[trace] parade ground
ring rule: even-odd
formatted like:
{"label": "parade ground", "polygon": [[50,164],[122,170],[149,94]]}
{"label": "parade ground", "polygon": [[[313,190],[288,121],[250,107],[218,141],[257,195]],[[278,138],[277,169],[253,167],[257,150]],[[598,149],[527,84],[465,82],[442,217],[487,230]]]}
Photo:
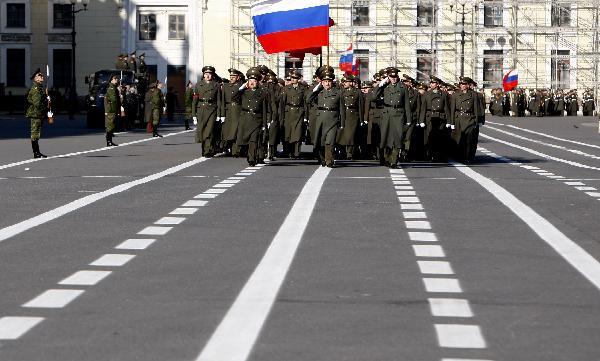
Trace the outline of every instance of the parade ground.
{"label": "parade ground", "polygon": [[[193,130],[185,131],[182,123],[165,123],[159,139],[141,129],[115,134],[116,147],[105,147],[104,129],[87,130],[83,116],[71,121],[61,115],[51,127],[44,123],[40,145],[47,158],[31,159],[29,121],[22,115],[0,115],[0,361],[245,361],[555,361],[591,361],[600,359],[600,142],[597,117],[486,117],[474,162],[468,164],[419,162],[401,163],[399,169],[390,169],[370,160],[336,161],[334,168],[321,167],[311,159],[280,159],[250,168],[245,159],[221,156],[203,158]],[[312,148],[305,146],[302,153],[309,156]]]}

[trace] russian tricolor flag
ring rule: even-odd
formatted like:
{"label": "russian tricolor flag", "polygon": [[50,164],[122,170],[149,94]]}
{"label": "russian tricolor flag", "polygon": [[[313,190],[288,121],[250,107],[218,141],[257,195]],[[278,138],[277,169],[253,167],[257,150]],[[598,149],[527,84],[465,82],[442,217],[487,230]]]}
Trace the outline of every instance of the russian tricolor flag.
{"label": "russian tricolor flag", "polygon": [[329,42],[329,0],[259,0],[252,3],[251,8],[251,13],[257,37],[264,49],[269,54],[300,49],[328,46]]}
{"label": "russian tricolor flag", "polygon": [[503,79],[503,85],[504,91],[510,91],[514,89],[518,86],[518,72],[515,68],[506,74]]}
{"label": "russian tricolor flag", "polygon": [[340,58],[339,66],[341,71],[349,73],[354,73],[355,71],[355,66],[353,49],[353,45],[351,44],[349,48],[344,52],[342,54]]}

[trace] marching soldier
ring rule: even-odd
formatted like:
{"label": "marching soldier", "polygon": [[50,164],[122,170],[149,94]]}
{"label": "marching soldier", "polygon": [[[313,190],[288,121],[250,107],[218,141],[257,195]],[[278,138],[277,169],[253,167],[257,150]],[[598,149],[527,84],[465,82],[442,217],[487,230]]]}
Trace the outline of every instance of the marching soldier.
{"label": "marching soldier", "polygon": [[342,93],[344,100],[344,104],[343,111],[345,111],[345,128],[339,132],[337,136],[337,144],[342,147],[345,152],[347,160],[352,160],[354,155],[356,134],[359,125],[362,125],[364,108],[363,102],[363,98],[360,91],[354,87],[354,77],[350,75],[343,78],[342,81],[343,88]]}
{"label": "marching soldier", "polygon": [[238,130],[239,118],[241,107],[238,98],[237,102],[234,97],[242,85],[243,73],[236,69],[230,68],[228,71],[230,75],[230,82],[222,84],[222,99],[220,107],[220,116],[223,124],[222,131],[222,136],[223,148],[228,154],[239,158],[239,150],[236,143],[236,139]]}
{"label": "marching soldier", "polygon": [[184,101],[185,109],[184,120],[185,130],[191,130],[190,126],[190,122],[192,119],[192,110],[193,100],[194,90],[193,92],[194,87],[193,83],[190,81],[188,81],[184,95]]}
{"label": "marching soldier", "polygon": [[260,71],[256,68],[251,68],[247,73],[248,81],[240,87],[233,99],[240,102],[241,106],[241,111],[239,117],[238,133],[236,141],[239,147],[247,147],[247,161],[250,166],[256,165],[259,158],[258,149],[261,131],[265,131],[268,119],[268,96],[264,88],[259,86],[259,82],[262,78]]}
{"label": "marching soldier", "polygon": [[400,149],[402,148],[404,126],[413,119],[408,90],[404,86],[399,83],[398,69],[392,67],[387,69],[387,76],[379,84],[372,96],[373,100],[383,97],[384,107],[380,121],[380,127],[381,137],[379,146],[380,150],[380,155],[384,155],[386,165],[391,168],[396,168]]}
{"label": "marching soldier", "polygon": [[280,122],[279,118],[280,114],[279,107],[280,100],[283,88],[281,87],[276,74],[271,70],[267,77],[267,88],[269,92],[270,100],[269,109],[270,107],[271,112],[268,120],[266,133],[268,139],[267,154],[267,158],[271,161],[273,161],[277,152],[277,147],[279,143],[279,136]]}
{"label": "marching soldier", "polygon": [[459,160],[469,163],[473,161],[476,152],[479,132],[478,128],[479,126],[477,117],[481,112],[480,108],[481,104],[475,92],[470,89],[471,79],[467,77],[461,77],[459,82],[460,90],[454,97],[450,107],[451,115],[451,122],[455,127],[452,136],[457,148],[457,156]]}
{"label": "marching soldier", "polygon": [[418,81],[404,73],[402,82],[407,89],[409,101],[411,106],[412,119],[408,119],[407,123],[404,127],[403,148],[401,154],[401,159],[406,160],[413,158],[414,159],[418,159],[422,158],[421,156],[423,145],[423,130],[421,126],[417,127],[417,122],[419,118],[420,98],[419,93],[415,87]]}
{"label": "marching soldier", "polygon": [[33,84],[29,91],[27,96],[28,106],[26,114],[26,117],[30,119],[31,126],[30,131],[31,141],[34,158],[46,158],[47,156],[41,153],[39,147],[39,140],[41,136],[42,125],[43,119],[47,117],[47,101],[49,101],[49,97],[44,92],[42,85],[44,80],[44,76],[39,67],[33,74],[30,79],[33,80]]}
{"label": "marching soldier", "polygon": [[342,93],[339,89],[333,87],[333,81],[335,78],[333,68],[327,66],[320,75],[321,83],[314,88],[308,99],[309,103],[316,102],[317,108],[315,130],[313,141],[315,146],[319,151],[319,159],[322,166],[334,168],[334,159],[333,150],[337,135],[338,128],[344,130],[345,123],[344,99]]}
{"label": "marching soldier", "polygon": [[584,92],[582,101],[583,105],[583,116],[593,116],[594,108],[595,110],[595,105],[594,98],[591,91],[589,89]]}
{"label": "marching soldier", "polygon": [[221,99],[220,90],[220,85],[214,80],[215,72],[215,68],[211,66],[204,66],[202,70],[203,74],[203,79],[196,84],[195,91],[195,95],[192,106],[192,111],[194,115],[194,121],[198,123],[196,130],[196,143],[202,143],[202,155],[205,157],[212,157],[214,154],[214,142],[215,123],[216,123]]}
{"label": "marching soldier", "polygon": [[300,85],[299,82],[301,75],[293,69],[290,73],[291,80],[291,84],[283,88],[279,103],[279,111],[280,109],[279,120],[283,123],[284,131],[284,145],[288,147],[290,157],[296,159],[300,158],[301,147],[304,130],[304,123],[307,118],[307,108],[305,103],[306,95],[306,88]]}
{"label": "marching soldier", "polygon": [[118,145],[112,141],[114,134],[115,122],[120,112],[122,106],[118,88],[119,78],[116,74],[111,74],[110,79],[110,83],[106,92],[104,99],[105,122],[106,136],[107,147],[116,146]]}
{"label": "marching soldier", "polygon": [[381,140],[380,123],[382,113],[384,108],[383,95],[377,98],[373,98],[374,91],[378,86],[381,79],[379,73],[374,75],[374,82],[365,97],[365,112],[364,119],[366,119],[368,123],[367,136],[367,145],[369,146],[373,159],[380,161],[380,165],[385,165],[384,155],[379,153]]}
{"label": "marching soldier", "polygon": [[554,96],[554,101],[556,105],[556,115],[562,117],[564,116],[565,106],[565,98],[563,92],[562,94],[562,90],[558,89]]}
{"label": "marching soldier", "polygon": [[427,154],[427,158],[436,162],[446,162],[444,149],[446,144],[446,128],[451,126],[450,111],[450,99],[448,95],[440,90],[439,86],[442,81],[437,77],[431,75],[430,82],[430,89],[422,98],[419,123],[425,123],[425,131],[424,142],[426,146]]}
{"label": "marching soldier", "polygon": [[577,113],[579,109],[578,99],[577,90],[573,89],[568,97],[567,110],[567,115],[570,116],[577,116]]}

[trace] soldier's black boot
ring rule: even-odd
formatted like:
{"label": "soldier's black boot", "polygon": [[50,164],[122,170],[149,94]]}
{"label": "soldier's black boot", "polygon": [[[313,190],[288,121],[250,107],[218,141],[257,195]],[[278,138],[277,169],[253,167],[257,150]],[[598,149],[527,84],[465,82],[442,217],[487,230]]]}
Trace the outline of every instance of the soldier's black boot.
{"label": "soldier's black boot", "polygon": [[163,136],[159,134],[156,128],[153,128],[153,137],[158,137],[162,138]]}
{"label": "soldier's black boot", "polygon": [[107,144],[108,147],[114,146],[118,146],[117,144],[112,141],[113,137],[113,132],[111,131],[112,132],[107,132],[106,136]]}
{"label": "soldier's black boot", "polygon": [[35,158],[47,158],[47,156],[41,153],[39,149],[39,145],[38,140],[33,141],[32,139],[32,146],[34,157]]}
{"label": "soldier's black boot", "polygon": [[186,118],[185,121],[185,130],[191,130],[190,126],[189,125],[189,119]]}

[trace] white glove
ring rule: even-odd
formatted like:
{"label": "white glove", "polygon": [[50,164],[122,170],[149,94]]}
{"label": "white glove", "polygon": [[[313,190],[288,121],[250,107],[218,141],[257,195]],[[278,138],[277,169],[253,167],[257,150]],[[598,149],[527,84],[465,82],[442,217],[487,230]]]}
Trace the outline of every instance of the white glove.
{"label": "white glove", "polygon": [[267,124],[267,129],[270,129],[272,123],[270,122],[268,123]]}
{"label": "white glove", "polygon": [[51,97],[49,96],[47,96],[47,100],[50,102],[51,101]]}
{"label": "white glove", "polygon": [[53,116],[53,112],[52,111],[48,111],[47,114],[48,118],[54,117]]}
{"label": "white glove", "polygon": [[247,82],[243,84],[239,89],[239,91],[242,91],[247,88]]}
{"label": "white glove", "polygon": [[264,127],[263,126],[261,130],[263,131],[267,128]]}
{"label": "white glove", "polygon": [[388,83],[389,81],[389,77],[385,77],[379,84],[378,86],[380,87]]}
{"label": "white glove", "polygon": [[314,92],[318,91],[320,87],[321,87],[323,86],[319,83],[318,85],[313,88],[313,92]]}
{"label": "white glove", "polygon": [[342,125],[339,129],[341,130],[345,128],[343,127]]}
{"label": "white glove", "polygon": [[226,119],[225,117],[221,117],[221,122],[224,123]]}
{"label": "white glove", "polygon": [[367,121],[364,121],[360,124],[364,126],[368,125],[368,122]]}
{"label": "white glove", "polygon": [[124,112],[125,110],[123,106],[120,107],[121,112]]}
{"label": "white glove", "polygon": [[193,120],[193,124],[196,125],[198,124],[197,116],[196,118],[194,115]]}
{"label": "white glove", "polygon": [[425,123],[421,122],[419,125],[420,127],[425,128]]}
{"label": "white glove", "polygon": [[167,108],[168,107],[163,107],[163,112],[166,112]]}
{"label": "white glove", "polygon": [[451,124],[446,124],[446,128],[450,128],[451,126]]}
{"label": "white glove", "polygon": [[309,121],[308,119],[304,119],[304,123],[307,123],[308,125]]}
{"label": "white glove", "polygon": [[452,125],[450,126],[453,131],[455,129],[455,125]]}

